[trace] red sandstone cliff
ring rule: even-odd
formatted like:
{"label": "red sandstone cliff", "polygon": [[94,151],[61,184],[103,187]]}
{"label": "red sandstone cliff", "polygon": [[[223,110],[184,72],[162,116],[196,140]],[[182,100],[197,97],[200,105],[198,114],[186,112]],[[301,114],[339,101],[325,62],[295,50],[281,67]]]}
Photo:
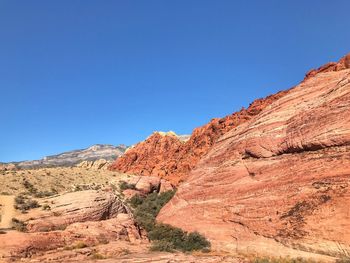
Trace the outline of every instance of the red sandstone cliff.
{"label": "red sandstone cliff", "polygon": [[276,100],[245,122],[224,134],[200,161],[184,183],[180,185],[175,197],[163,208],[158,218],[159,221],[177,226],[189,231],[199,231],[208,237],[215,248],[248,254],[253,253],[266,254],[278,256],[285,255],[318,257],[319,254],[339,257],[350,255],[350,65],[350,54],[335,63],[331,63],[307,74],[304,81]]}
{"label": "red sandstone cliff", "polygon": [[156,132],[144,141],[139,143],[134,147],[130,149],[121,157],[117,159],[115,163],[111,165],[110,169],[132,174],[157,176],[165,178],[176,185],[187,177],[190,171],[195,167],[198,162],[211,148],[220,136],[237,126],[248,121],[259,113],[273,102],[285,95],[289,91],[283,91],[273,95],[269,96],[263,99],[256,99],[247,109],[243,109],[226,117],[213,119],[207,124],[194,130],[190,138],[185,142],[180,140],[177,136],[172,133],[166,134],[161,134]]}

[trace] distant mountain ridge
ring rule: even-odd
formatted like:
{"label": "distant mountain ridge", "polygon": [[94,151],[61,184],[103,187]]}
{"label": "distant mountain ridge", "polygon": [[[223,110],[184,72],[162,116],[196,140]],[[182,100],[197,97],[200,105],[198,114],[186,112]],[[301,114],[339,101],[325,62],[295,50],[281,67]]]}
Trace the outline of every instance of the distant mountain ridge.
{"label": "distant mountain ridge", "polygon": [[38,160],[15,162],[5,163],[1,163],[2,166],[20,169],[29,169],[49,167],[72,166],[85,161],[93,161],[103,159],[110,161],[114,160],[124,154],[124,153],[128,147],[122,144],[117,146],[111,145],[97,144],[85,149],[74,150],[65,152],[60,154],[47,156],[42,159]]}

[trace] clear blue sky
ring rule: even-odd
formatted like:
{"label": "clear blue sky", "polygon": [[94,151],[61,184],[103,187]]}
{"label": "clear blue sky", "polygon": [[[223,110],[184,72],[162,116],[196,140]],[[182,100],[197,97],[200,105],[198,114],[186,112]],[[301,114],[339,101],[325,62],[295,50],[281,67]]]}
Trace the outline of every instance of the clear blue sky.
{"label": "clear blue sky", "polygon": [[155,130],[173,130],[180,134],[188,134],[196,127],[208,122],[211,118],[224,116],[249,105],[255,98],[262,97],[297,84],[309,69],[339,58],[350,51],[350,1],[344,0],[322,1],[310,0],[276,1],[188,0],[166,1],[162,0],[124,1],[73,0],[37,1],[0,0],[0,110],[1,114],[0,145],[0,162],[40,158],[47,155],[100,143],[116,144],[123,143],[129,145],[142,140]]}

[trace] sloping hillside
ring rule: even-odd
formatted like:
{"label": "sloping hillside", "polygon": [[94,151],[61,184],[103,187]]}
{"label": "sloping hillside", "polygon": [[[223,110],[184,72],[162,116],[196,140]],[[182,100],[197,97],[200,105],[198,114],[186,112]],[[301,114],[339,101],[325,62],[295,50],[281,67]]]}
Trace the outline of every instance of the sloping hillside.
{"label": "sloping hillside", "polygon": [[201,161],[185,182],[181,184],[175,196],[160,213],[158,220],[191,231],[196,230],[207,236],[216,248],[244,253],[274,254],[279,256],[288,254],[314,256],[318,254],[337,256],[348,256],[350,252],[350,72],[350,54],[326,69],[322,67],[307,76],[303,82],[264,109],[255,117],[226,133]]}
{"label": "sloping hillside", "polygon": [[289,91],[283,91],[273,95],[269,96],[263,99],[257,99],[247,108],[234,113],[223,118],[217,118],[213,119],[207,124],[194,130],[191,136],[188,140],[184,141],[179,137],[172,134],[165,134],[155,133],[145,140],[126,152],[122,157],[117,159],[111,167],[112,170],[116,170],[121,172],[142,175],[158,176],[167,179],[176,185],[186,179],[192,169],[196,166],[198,162],[211,148],[220,136],[241,124],[246,122],[258,114],[276,100],[284,96]]}

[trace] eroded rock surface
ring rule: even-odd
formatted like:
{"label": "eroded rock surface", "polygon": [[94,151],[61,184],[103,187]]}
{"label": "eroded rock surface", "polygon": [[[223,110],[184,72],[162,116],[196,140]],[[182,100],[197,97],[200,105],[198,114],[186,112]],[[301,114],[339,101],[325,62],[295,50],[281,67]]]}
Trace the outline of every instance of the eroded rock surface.
{"label": "eroded rock surface", "polygon": [[90,161],[84,161],[76,165],[77,167],[94,170],[107,170],[109,166],[113,162],[108,161],[104,159],[98,159],[100,160]]}
{"label": "eroded rock surface", "polygon": [[127,189],[122,191],[122,192],[126,198],[127,199],[129,199],[135,195],[145,196],[153,192],[164,193],[162,192],[170,191],[174,190],[174,186],[168,181],[159,177],[153,176],[132,176],[123,180],[130,186],[132,186],[132,189]]}
{"label": "eroded rock surface", "polygon": [[[7,231],[7,234],[0,234],[0,260],[9,261],[49,254],[56,251],[57,256],[60,255],[65,256],[63,250],[72,250],[98,246],[102,244],[106,245],[112,241],[118,241],[120,245],[124,244],[126,247],[131,244],[148,244],[148,240],[144,231],[139,228],[135,223],[132,215],[128,209],[119,199],[114,193],[103,191],[82,191],[78,192],[69,193],[54,197],[41,200],[42,208],[32,210],[27,214],[15,217],[26,225],[27,232]],[[91,253],[84,256],[86,260]]]}
{"label": "eroded rock surface", "polygon": [[117,159],[110,169],[126,173],[150,176],[156,176],[167,179],[176,185],[186,179],[190,171],[196,166],[198,162],[211,148],[214,145],[218,138],[230,130],[249,120],[258,114],[276,100],[284,96],[289,91],[283,91],[273,95],[269,96],[263,99],[256,100],[247,108],[226,117],[213,119],[207,124],[194,130],[191,136],[188,140],[184,140],[173,134],[155,133],[129,150],[122,156]]}
{"label": "eroded rock surface", "polygon": [[197,230],[209,238],[215,248],[231,251],[277,255],[296,255],[315,257],[320,255],[345,256],[350,255],[350,73],[348,55],[336,64],[335,70],[322,70],[307,79],[264,109],[256,116],[223,135],[193,171],[187,181],[181,184],[175,196],[161,211],[158,220],[191,231]]}
{"label": "eroded rock surface", "polygon": [[102,191],[89,190],[87,191],[79,191],[70,193],[47,199],[43,206],[48,206],[47,210],[43,210],[34,215],[30,214],[30,221],[26,220],[29,215],[25,215],[19,218],[27,221],[27,228],[28,232],[48,231],[62,228],[76,222],[97,221],[113,218],[120,214],[124,214],[127,213],[125,205],[123,203],[114,193]]}

